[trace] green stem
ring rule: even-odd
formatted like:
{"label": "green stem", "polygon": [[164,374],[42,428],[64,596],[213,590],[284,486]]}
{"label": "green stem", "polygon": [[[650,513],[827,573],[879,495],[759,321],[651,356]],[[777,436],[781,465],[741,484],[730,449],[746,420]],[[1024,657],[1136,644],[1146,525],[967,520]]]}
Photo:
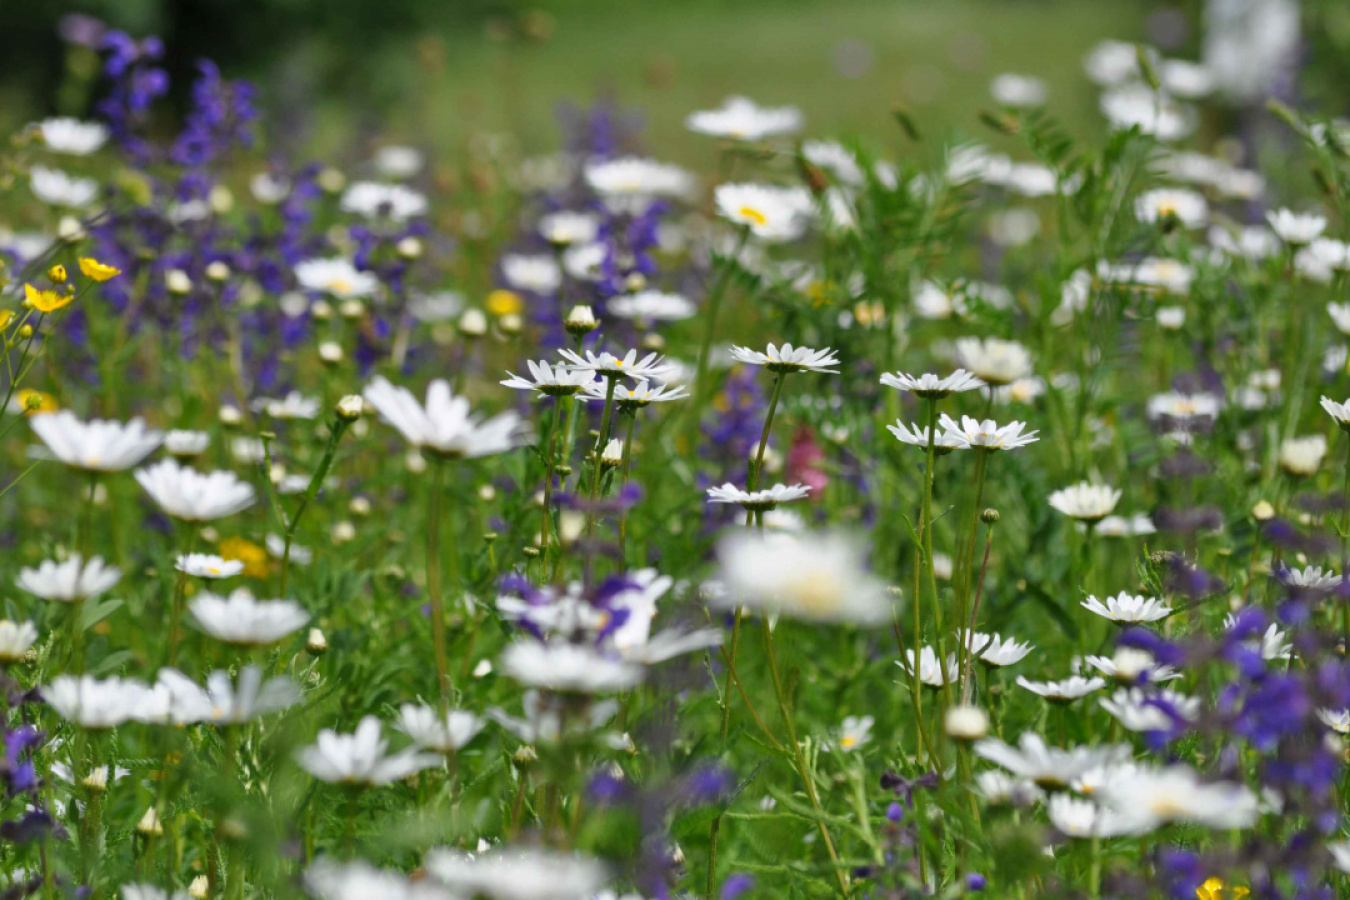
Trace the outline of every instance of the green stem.
{"label": "green stem", "polygon": [[753,465],[750,471],[747,481],[747,491],[752,492],[757,489],[763,461],[775,414],[787,373],[775,373],[774,382],[764,424]]}
{"label": "green stem", "polygon": [[772,630],[769,620],[766,616],[761,622],[771,677],[776,697],[795,759],[797,768],[816,818],[818,829],[831,861],[840,886],[841,896],[847,897],[849,893],[849,878],[842,867],[825,819],[814,781],[797,738],[791,710],[784,692],[777,663]]}
{"label": "green stem", "polygon": [[606,395],[599,435],[594,449],[592,465],[592,481],[590,489],[590,507],[587,512],[586,535],[589,540],[593,536],[596,519],[595,507],[599,493],[600,476],[602,471],[601,458],[607,439],[613,408],[613,397],[616,387],[618,375],[606,373],[605,377],[607,382]]}
{"label": "green stem", "polygon": [[426,532],[426,574],[432,622],[432,632],[438,689],[442,714],[448,707],[451,687],[446,646],[444,603],[442,593],[439,526],[441,514],[440,510],[445,461],[435,457],[432,462],[431,485],[428,500],[428,518]]}
{"label": "green stem", "polygon": [[707,298],[706,309],[707,318],[697,363],[693,402],[689,406],[693,412],[692,419],[696,423],[698,418],[697,411],[701,409],[708,392],[707,377],[710,354],[718,315],[725,292],[730,280],[730,275],[748,238],[750,228],[742,227],[735,248],[729,256],[722,259]]}

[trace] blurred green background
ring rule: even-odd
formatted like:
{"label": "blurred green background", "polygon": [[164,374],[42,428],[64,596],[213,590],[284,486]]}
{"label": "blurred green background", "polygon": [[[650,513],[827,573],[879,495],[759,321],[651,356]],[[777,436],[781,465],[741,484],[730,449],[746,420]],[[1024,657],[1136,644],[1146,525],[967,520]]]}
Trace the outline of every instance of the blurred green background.
{"label": "blurred green background", "polygon": [[1006,70],[1040,75],[1051,83],[1053,111],[1080,135],[1100,129],[1093,91],[1082,75],[1081,59],[1102,38],[1169,40],[1183,54],[1198,41],[1184,21],[1197,22],[1197,2],[1166,4],[1136,0],[680,0],[560,0],[518,4],[485,0],[107,0],[83,2],[9,0],[4,11],[9,51],[0,61],[0,113],[9,127],[60,109],[60,88],[66,64],[56,25],[67,12],[89,13],[136,36],[159,34],[165,41],[176,88],[186,89],[196,58],[213,57],[231,77],[247,76],[263,87],[265,104],[279,114],[272,142],[317,153],[357,152],[378,133],[437,148],[451,149],[476,134],[509,134],[529,152],[556,146],[558,104],[607,96],[644,116],[649,151],[694,165],[712,158],[712,146],[685,133],[682,117],[735,91],[765,103],[794,103],[806,110],[809,133],[852,135],[889,144],[899,138],[890,109],[904,105],[927,131],[980,134],[975,118],[993,76]]}

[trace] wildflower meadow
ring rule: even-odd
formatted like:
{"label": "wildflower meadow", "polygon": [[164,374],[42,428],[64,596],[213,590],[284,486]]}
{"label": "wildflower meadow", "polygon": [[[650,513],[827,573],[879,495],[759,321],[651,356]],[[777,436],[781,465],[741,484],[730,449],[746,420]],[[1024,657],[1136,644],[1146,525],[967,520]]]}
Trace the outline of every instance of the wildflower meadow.
{"label": "wildflower meadow", "polygon": [[727,99],[678,114],[705,164],[676,164],[619,99],[576,108],[539,152],[487,141],[450,163],[427,147],[368,133],[359,156],[315,158],[270,143],[268,90],[203,59],[187,85],[170,79],[165,42],[76,15],[59,32],[89,87],[81,110],[20,126],[0,150],[0,604],[0,899],[608,900],[862,898],[1350,898],[1346,797],[1350,696],[1350,135],[1343,95],[1298,91],[1297,2],[1210,3],[1190,55],[1131,39],[1096,44],[1072,76],[1095,93],[1093,129],[1066,128],[1055,110],[1059,82],[1007,72],[945,113],[955,131],[903,106],[886,111],[882,138],[824,132],[788,96]]}

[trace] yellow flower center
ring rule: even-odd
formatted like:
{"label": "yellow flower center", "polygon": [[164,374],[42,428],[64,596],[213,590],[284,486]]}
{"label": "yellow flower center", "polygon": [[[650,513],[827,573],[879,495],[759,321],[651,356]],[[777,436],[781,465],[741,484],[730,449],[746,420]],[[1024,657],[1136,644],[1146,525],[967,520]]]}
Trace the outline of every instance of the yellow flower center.
{"label": "yellow flower center", "polygon": [[338,278],[332,281],[329,286],[330,291],[335,294],[342,296],[348,295],[351,290],[351,284],[347,280]]}
{"label": "yellow flower center", "polygon": [[857,746],[858,740],[856,736],[852,735],[846,735],[841,738],[840,745],[843,750],[850,750]]}
{"label": "yellow flower center", "polygon": [[811,572],[806,575],[793,586],[793,593],[797,606],[804,610],[819,613],[830,613],[839,606],[841,595],[841,586],[837,579],[824,572]]}
{"label": "yellow flower center", "polygon": [[750,221],[759,226],[763,226],[767,224],[767,217],[760,211],[750,206],[746,205],[741,207],[738,212],[741,217]]}

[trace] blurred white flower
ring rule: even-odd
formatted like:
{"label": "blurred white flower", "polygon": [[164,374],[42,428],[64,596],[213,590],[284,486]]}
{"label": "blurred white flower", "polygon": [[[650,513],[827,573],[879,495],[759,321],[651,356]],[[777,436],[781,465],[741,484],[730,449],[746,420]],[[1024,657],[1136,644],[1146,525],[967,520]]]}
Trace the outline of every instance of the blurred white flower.
{"label": "blurred white flower", "polygon": [[1107,598],[1104,603],[1095,596],[1090,594],[1086,601],[1082,601],[1080,605],[1096,614],[1120,624],[1138,624],[1158,621],[1171,614],[1172,608],[1160,599],[1122,592]]}
{"label": "blurred white flower", "polygon": [[454,396],[447,381],[436,379],[428,385],[425,407],[405,388],[394,385],[382,376],[377,376],[363,391],[363,398],[413,446],[450,458],[472,458],[503,453],[515,448],[523,438],[520,417],[512,410],[485,420],[471,413],[467,398]]}
{"label": "blurred white flower", "polygon": [[297,754],[297,761],[310,774],[324,782],[373,786],[382,786],[441,763],[441,757],[412,748],[390,754],[388,740],[383,736],[380,720],[373,716],[365,716],[352,734],[340,733],[331,729],[321,730],[314,744],[301,748]]}
{"label": "blurred white flower", "polygon": [[429,206],[425,196],[402,185],[373,182],[356,182],[346,189],[340,201],[340,206],[343,211],[369,218],[380,218],[400,222],[427,214]]}
{"label": "blurred white flower", "polygon": [[784,242],[794,240],[803,234],[814,213],[814,206],[810,193],[805,188],[753,183],[728,183],[717,186],[713,195],[718,214],[732,223],[745,227],[755,237],[768,242]]}
{"label": "blurred white flower", "polygon": [[34,195],[40,200],[50,205],[78,209],[84,209],[92,205],[98,194],[99,184],[93,179],[73,176],[62,170],[52,169],[39,165],[33,165],[29,172],[31,189]]}
{"label": "blurred white flower", "polygon": [[256,498],[253,487],[230,471],[222,470],[206,473],[181,465],[173,459],[167,459],[134,472],[137,481],[166,513],[181,520],[195,522],[211,521],[232,515],[252,505]]}
{"label": "blurred white flower", "polygon": [[156,449],[164,439],[162,433],[147,427],[143,419],[137,417],[125,423],[98,419],[82,421],[68,410],[31,415],[29,422],[34,431],[56,458],[66,465],[93,472],[121,471],[134,466]]}
{"label": "blurred white flower", "polygon": [[758,141],[795,132],[802,127],[803,117],[799,109],[791,106],[775,107],[761,107],[748,98],[737,96],[728,96],[720,107],[711,110],[692,112],[686,119],[686,127],[692,131],[716,137],[746,141]]}
{"label": "blurred white flower", "polygon": [[101,557],[95,555],[86,562],[78,553],[63,561],[47,560],[42,562],[37,569],[23,568],[15,580],[16,586],[29,593],[49,601],[72,603],[89,599],[105,593],[118,583],[122,574],[117,567],[106,565]]}
{"label": "blurred white flower", "polygon": [[205,592],[193,597],[189,607],[196,621],[207,634],[226,643],[248,646],[261,646],[277,642],[305,625],[309,620],[309,614],[293,600],[278,600],[260,601],[247,589],[239,588],[225,597]]}

